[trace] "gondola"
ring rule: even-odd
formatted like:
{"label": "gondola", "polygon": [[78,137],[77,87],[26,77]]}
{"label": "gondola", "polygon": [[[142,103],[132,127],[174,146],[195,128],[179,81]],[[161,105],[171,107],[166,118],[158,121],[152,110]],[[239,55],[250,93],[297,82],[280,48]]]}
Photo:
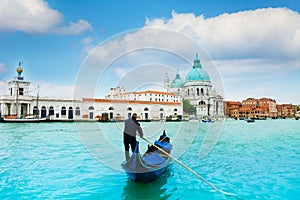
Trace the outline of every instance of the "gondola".
{"label": "gondola", "polygon": [[[128,161],[124,161],[121,165],[122,167],[129,177],[131,179],[136,182],[144,182],[144,183],[153,181],[161,176],[166,170],[170,163],[171,159],[166,153],[170,153],[172,149],[172,144],[170,143],[170,139],[166,136],[165,131],[160,137],[160,138],[154,142],[155,145],[148,146],[147,151],[142,155],[140,154],[139,149],[139,142],[137,142],[134,152],[131,156]],[[166,152],[165,154],[156,147],[158,147]]]}

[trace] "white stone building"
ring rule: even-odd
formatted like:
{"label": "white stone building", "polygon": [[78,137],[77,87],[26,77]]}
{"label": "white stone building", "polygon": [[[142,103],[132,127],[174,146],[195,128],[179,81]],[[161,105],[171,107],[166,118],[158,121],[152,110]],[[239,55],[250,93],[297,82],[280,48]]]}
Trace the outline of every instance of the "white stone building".
{"label": "white stone building", "polygon": [[224,115],[223,97],[216,92],[212,84],[209,76],[205,70],[203,70],[197,53],[194,60],[194,64],[192,68],[186,76],[184,81],[181,79],[178,70],[175,79],[173,79],[170,85],[170,91],[175,93],[185,99],[189,100],[191,104],[195,106],[197,115],[198,118],[209,117],[223,117]]}
{"label": "white stone building", "polygon": [[76,100],[70,99],[49,98],[29,95],[30,82],[24,80],[22,73],[23,70],[20,66],[17,70],[18,76],[13,80],[8,82],[9,94],[5,95],[0,95],[0,117],[17,119],[22,118],[47,118],[51,120],[96,120],[100,119],[105,120],[124,120],[131,116],[132,113],[137,113],[140,120],[163,120],[167,117],[176,115],[180,116],[183,112],[183,108],[180,96],[174,93],[169,92],[151,91],[150,90],[142,92],[125,92],[125,89],[119,87],[111,89],[111,93],[104,98],[84,98]]}

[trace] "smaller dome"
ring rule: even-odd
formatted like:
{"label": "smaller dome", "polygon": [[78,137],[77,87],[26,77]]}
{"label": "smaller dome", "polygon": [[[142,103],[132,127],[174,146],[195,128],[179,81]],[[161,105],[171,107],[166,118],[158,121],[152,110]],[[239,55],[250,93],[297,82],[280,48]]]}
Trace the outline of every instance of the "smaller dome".
{"label": "smaller dome", "polygon": [[177,71],[176,76],[174,80],[171,82],[171,86],[169,87],[174,88],[183,88],[184,86],[184,82],[180,77],[178,70]]}

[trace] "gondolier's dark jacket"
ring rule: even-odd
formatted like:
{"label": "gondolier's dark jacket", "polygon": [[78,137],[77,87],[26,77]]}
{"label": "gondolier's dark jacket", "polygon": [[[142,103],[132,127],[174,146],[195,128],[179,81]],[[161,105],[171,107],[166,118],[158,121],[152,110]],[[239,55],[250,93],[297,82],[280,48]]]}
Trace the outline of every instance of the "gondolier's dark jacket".
{"label": "gondolier's dark jacket", "polygon": [[138,132],[141,138],[142,136],[143,138],[143,133],[142,128],[141,128],[139,123],[135,120],[131,118],[125,121],[124,133],[134,137],[136,137],[136,133]]}

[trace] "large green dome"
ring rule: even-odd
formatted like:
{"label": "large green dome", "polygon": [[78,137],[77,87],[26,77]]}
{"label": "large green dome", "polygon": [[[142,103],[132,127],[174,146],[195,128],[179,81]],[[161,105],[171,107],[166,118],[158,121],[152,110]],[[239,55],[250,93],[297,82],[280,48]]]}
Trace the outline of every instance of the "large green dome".
{"label": "large green dome", "polygon": [[171,83],[171,86],[169,87],[174,88],[183,88],[184,86],[184,82],[180,77],[178,70],[175,78]]}
{"label": "large green dome", "polygon": [[197,54],[196,53],[196,58],[194,60],[194,64],[192,69],[186,76],[185,80],[186,82],[191,81],[210,81],[210,77],[209,76],[202,68],[200,61],[200,59],[199,59]]}

